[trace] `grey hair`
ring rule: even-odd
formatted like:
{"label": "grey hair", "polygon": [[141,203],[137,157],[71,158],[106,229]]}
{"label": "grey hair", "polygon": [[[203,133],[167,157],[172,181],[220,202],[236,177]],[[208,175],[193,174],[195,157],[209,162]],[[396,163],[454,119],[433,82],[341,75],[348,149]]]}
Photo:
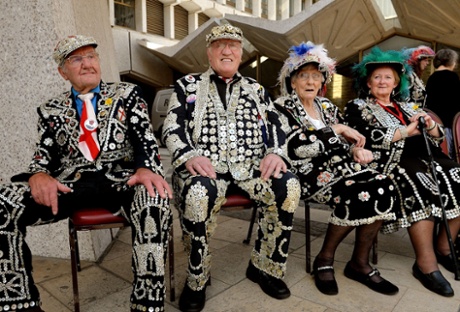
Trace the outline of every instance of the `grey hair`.
{"label": "grey hair", "polygon": [[457,64],[458,60],[459,57],[457,52],[451,49],[445,48],[447,49],[442,49],[437,52],[433,60],[433,64],[435,68],[437,68],[441,66],[444,66],[449,67],[455,64]]}

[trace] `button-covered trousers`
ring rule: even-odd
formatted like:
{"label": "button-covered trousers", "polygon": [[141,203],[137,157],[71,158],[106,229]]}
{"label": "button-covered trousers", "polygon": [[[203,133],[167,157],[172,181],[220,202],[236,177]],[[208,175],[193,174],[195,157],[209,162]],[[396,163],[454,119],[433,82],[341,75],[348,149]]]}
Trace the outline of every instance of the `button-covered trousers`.
{"label": "button-covered trousers", "polygon": [[165,270],[166,252],[171,221],[171,212],[168,201],[159,197],[153,198],[149,196],[144,186],[138,186],[131,188],[124,185],[116,185],[106,179],[92,179],[86,182],[78,182],[66,185],[73,188],[73,192],[59,195],[58,202],[59,211],[57,215],[53,215],[50,208],[38,205],[31,197],[29,184],[18,182],[0,185],[0,311],[21,310],[35,306],[40,303],[39,293],[32,276],[32,264],[31,253],[25,241],[26,231],[26,226],[46,224],[53,223],[71,216],[74,211],[82,207],[106,207],[114,213],[122,213],[130,222],[132,229],[132,242],[133,248],[132,269],[134,273],[134,279],[130,305],[132,310],[147,311],[152,308],[156,311],[164,311],[165,286],[164,277]]}
{"label": "button-covered trousers", "polygon": [[215,180],[201,176],[190,176],[184,179],[173,173],[173,184],[176,203],[180,214],[184,245],[188,255],[187,284],[193,290],[202,290],[208,280],[211,264],[211,257],[209,247],[209,241],[217,225],[216,220],[222,204],[226,201],[225,196],[229,187],[235,187],[247,194],[259,206],[258,230],[256,242],[251,254],[251,261],[259,269],[276,278],[284,277],[293,218],[293,214],[298,205],[300,194],[300,185],[296,176],[289,172],[283,174],[281,178],[265,181],[260,178],[260,172],[256,172],[252,179],[241,181],[233,180],[230,175],[218,175]]}

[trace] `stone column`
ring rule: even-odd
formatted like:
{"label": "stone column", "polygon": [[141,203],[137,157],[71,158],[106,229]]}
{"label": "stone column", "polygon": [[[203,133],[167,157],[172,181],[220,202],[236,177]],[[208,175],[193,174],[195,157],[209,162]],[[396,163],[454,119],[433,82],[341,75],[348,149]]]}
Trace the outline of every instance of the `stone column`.
{"label": "stone column", "polygon": [[268,0],[267,7],[267,18],[270,20],[276,20],[277,14],[277,1],[275,0]]}
{"label": "stone column", "polygon": [[[1,171],[0,176],[0,183],[8,182],[12,175],[26,170],[32,156],[37,136],[37,117],[36,108],[48,99],[69,89],[70,85],[64,81],[58,73],[57,66],[51,56],[53,50],[58,40],[71,34],[82,34],[94,36],[99,44],[98,50],[101,56],[102,63],[103,81],[118,81],[119,77],[110,25],[108,1],[78,0],[42,0],[38,1],[22,0],[0,1],[0,11],[2,15],[2,22],[0,26],[0,36],[2,40],[2,48],[0,52],[0,130],[0,143],[2,147],[0,154]],[[69,258],[67,220],[55,224],[28,228],[28,242],[33,253],[37,255],[65,258]],[[109,232],[101,233],[94,232],[94,235],[81,235],[81,258],[94,260],[102,253],[110,241]]]}
{"label": "stone column", "polygon": [[293,15],[295,15],[301,12],[302,10],[302,0],[294,0],[293,3]]}
{"label": "stone column", "polygon": [[173,39],[175,38],[174,25],[174,6],[169,4],[168,5],[164,5],[164,37],[165,37],[169,39]]}
{"label": "stone column", "polygon": [[289,18],[290,8],[290,1],[288,0],[278,0],[278,9],[280,9],[281,13],[281,20],[283,20]]}

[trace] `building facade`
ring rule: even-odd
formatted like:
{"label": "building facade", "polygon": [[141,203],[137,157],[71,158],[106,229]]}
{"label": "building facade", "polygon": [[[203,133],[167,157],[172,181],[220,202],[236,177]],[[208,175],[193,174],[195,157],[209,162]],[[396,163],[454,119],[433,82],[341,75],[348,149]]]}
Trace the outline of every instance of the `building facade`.
{"label": "building facade", "polygon": [[[122,79],[140,83],[147,90],[146,95],[150,103],[157,91],[170,86],[177,78],[190,72],[200,72],[208,67],[203,37],[212,26],[226,22],[242,27],[247,40],[241,72],[260,81],[275,97],[277,93],[276,78],[289,47],[304,41],[310,40],[316,43],[324,43],[331,56],[338,60],[338,73],[330,87],[328,96],[341,108],[353,95],[350,78],[350,67],[359,61],[363,53],[376,44],[386,49],[399,49],[424,44],[436,49],[447,47],[456,49],[459,44],[456,16],[460,14],[458,6],[447,0],[436,1],[394,0],[229,0],[109,0],[110,14],[112,30],[117,49],[116,53]],[[443,16],[450,16],[451,26],[443,27]],[[423,12],[437,12],[430,16]],[[427,70],[425,80],[431,72]]]}

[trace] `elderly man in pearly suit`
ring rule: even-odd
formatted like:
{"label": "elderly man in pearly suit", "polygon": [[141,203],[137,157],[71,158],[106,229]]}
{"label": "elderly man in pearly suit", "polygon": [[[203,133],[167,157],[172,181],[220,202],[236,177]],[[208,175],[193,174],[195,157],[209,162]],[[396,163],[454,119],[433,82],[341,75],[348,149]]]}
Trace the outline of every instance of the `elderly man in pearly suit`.
{"label": "elderly man in pearly suit", "polygon": [[170,102],[163,133],[166,144],[172,156],[174,193],[181,220],[184,242],[189,258],[186,283],[179,302],[180,311],[201,311],[204,307],[206,298],[205,294],[211,267],[209,242],[215,228],[217,215],[229,189],[234,188],[246,194],[260,206],[258,237],[252,251],[246,276],[261,287],[263,291],[273,298],[282,299],[290,297],[290,291],[282,279],[285,273],[293,214],[299,202],[300,186],[297,177],[287,170],[284,147],[285,139],[277,114],[266,90],[253,79],[241,76],[238,70],[243,52],[242,31],[237,27],[227,24],[214,27],[206,39],[210,67],[205,73],[188,75],[177,81]]}
{"label": "elderly man in pearly suit", "polygon": [[133,257],[132,266],[134,277],[130,306],[131,311],[163,311],[165,294],[164,283],[164,264],[171,220],[169,201],[172,197],[172,192],[164,177],[157,146],[148,116],[147,106],[141,95],[141,89],[135,85],[126,83],[115,83],[109,84],[102,82],[99,58],[96,48],[97,42],[91,37],[78,35],[65,38],[58,43],[53,53],[60,75],[72,85],[72,89],[50,100],[38,107],[38,143],[28,171],[12,178],[12,183],[0,185],[0,311],[41,311],[39,294],[32,277],[31,254],[25,242],[26,226],[51,223],[67,218],[76,210],[82,207],[101,206],[110,209],[115,214],[122,214],[128,219],[132,227]]}

